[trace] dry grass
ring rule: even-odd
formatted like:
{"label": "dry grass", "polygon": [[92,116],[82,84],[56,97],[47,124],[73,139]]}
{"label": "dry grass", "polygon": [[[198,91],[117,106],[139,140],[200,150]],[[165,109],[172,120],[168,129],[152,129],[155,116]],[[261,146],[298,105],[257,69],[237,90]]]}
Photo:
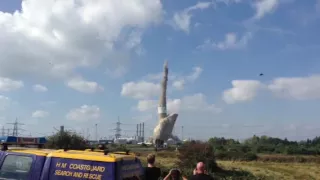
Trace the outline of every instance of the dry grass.
{"label": "dry grass", "polygon": [[258,161],[269,162],[275,162],[288,163],[295,162],[312,163],[320,163],[320,156],[316,156],[308,155],[310,156],[304,155],[292,155],[274,154],[269,155],[265,154],[262,154],[258,155]]}
{"label": "dry grass", "polygon": [[257,177],[261,177],[263,179],[273,179],[292,180],[296,179],[303,180],[313,180],[320,179],[320,168],[317,164],[307,163],[280,163],[262,162],[256,161],[258,162],[240,162],[222,161],[218,161],[218,165],[225,169],[236,170],[242,170],[247,171],[251,173]]}
{"label": "dry grass", "polygon": [[[297,179],[302,180],[315,180],[320,179],[320,165],[315,163],[289,163],[281,162],[283,163],[271,162],[267,162],[257,161],[247,162],[217,161],[218,165],[224,169],[235,172],[247,172],[254,175],[256,179],[267,180],[293,180]],[[176,156],[176,152],[159,152],[155,153],[157,158],[157,165],[161,167],[170,168],[175,167]],[[147,152],[145,152],[140,154],[140,158],[143,164],[146,164],[146,158]],[[241,178],[234,177],[228,179],[239,179]],[[247,179],[246,177],[241,179]]]}

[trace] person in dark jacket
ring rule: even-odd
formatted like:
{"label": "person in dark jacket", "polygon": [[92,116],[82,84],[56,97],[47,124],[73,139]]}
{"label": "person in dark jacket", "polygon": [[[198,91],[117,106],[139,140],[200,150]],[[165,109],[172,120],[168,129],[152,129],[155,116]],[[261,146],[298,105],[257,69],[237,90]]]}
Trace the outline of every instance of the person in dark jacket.
{"label": "person in dark jacket", "polygon": [[153,154],[149,154],[147,157],[147,162],[148,164],[146,168],[145,169],[145,179],[148,180],[158,180],[161,176],[161,169],[155,166],[155,155]]}

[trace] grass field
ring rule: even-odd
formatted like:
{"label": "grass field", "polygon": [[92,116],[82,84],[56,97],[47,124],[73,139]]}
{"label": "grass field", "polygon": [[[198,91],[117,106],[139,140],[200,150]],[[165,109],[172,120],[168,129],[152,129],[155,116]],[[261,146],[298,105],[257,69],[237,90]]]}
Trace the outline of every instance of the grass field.
{"label": "grass field", "polygon": [[259,162],[240,162],[222,161],[218,161],[218,165],[224,169],[235,171],[245,171],[250,173],[258,179],[273,180],[273,179],[278,180],[295,180],[293,179],[302,180],[313,180],[320,179],[320,168],[319,164],[305,163],[281,163]]}
{"label": "grass field", "polygon": [[[216,175],[222,179],[232,179],[243,180],[247,179],[272,180],[315,180],[320,179],[320,164],[312,163],[291,163],[285,162],[281,163],[277,162],[270,162],[254,161],[250,162],[228,161],[217,161],[218,165],[225,170],[224,173]],[[175,167],[175,162],[177,161],[175,152],[156,152],[157,158],[157,162],[158,166],[168,169]],[[140,158],[144,164],[146,164],[145,157],[148,152],[141,152]],[[288,158],[283,155],[283,158]]]}

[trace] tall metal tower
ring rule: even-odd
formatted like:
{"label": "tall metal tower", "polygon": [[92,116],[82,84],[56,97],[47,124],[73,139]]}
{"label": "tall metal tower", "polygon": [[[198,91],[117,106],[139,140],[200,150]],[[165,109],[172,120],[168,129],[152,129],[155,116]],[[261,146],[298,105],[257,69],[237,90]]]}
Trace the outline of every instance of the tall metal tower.
{"label": "tall metal tower", "polygon": [[98,135],[97,124],[95,124],[95,140],[98,141]]}
{"label": "tall metal tower", "polygon": [[25,125],[23,123],[19,123],[17,117],[14,123],[6,123],[9,124],[13,125],[13,129],[12,136],[18,136],[19,134],[19,130],[24,130],[22,129],[21,129],[17,126],[21,125]]}
{"label": "tall metal tower", "polygon": [[5,136],[5,129],[3,125],[2,127],[2,131],[1,132],[2,136]]}
{"label": "tall metal tower", "polygon": [[115,138],[118,139],[121,137],[121,126],[120,128],[121,125],[120,120],[118,115],[118,122],[116,124],[116,130],[115,128],[116,133],[115,134]]}

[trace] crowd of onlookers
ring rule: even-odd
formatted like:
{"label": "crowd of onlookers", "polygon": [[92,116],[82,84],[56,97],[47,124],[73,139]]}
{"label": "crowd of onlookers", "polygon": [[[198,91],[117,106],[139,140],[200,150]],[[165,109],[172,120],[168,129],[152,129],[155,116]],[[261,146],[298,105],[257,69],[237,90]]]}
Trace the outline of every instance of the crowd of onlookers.
{"label": "crowd of onlookers", "polygon": [[[193,175],[189,177],[185,177],[181,171],[182,170],[176,169],[171,169],[169,173],[162,179],[165,180],[213,180],[213,177],[209,175],[208,174],[206,170],[205,164],[202,162],[198,162],[194,170],[193,171]],[[145,179],[148,180],[158,180],[162,178],[161,175],[161,170],[160,168],[155,166],[155,155],[151,154],[147,156],[147,162],[148,164],[146,168],[145,169]]]}

